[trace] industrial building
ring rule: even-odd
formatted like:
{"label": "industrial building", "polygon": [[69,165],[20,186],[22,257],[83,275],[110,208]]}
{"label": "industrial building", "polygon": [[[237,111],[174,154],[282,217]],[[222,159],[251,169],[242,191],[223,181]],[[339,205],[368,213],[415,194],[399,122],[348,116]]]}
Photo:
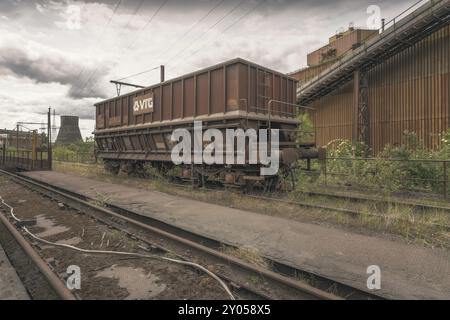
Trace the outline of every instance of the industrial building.
{"label": "industrial building", "polygon": [[[33,131],[20,131],[14,130],[0,129],[0,148],[23,149],[27,149],[31,150],[33,142]],[[46,138],[44,134],[36,134],[36,145],[39,149],[45,142]]]}
{"label": "industrial building", "polygon": [[449,94],[450,90],[449,74],[450,54],[450,1],[444,0],[418,3],[399,16],[383,25],[382,29],[373,31],[352,28],[329,39],[329,43],[308,55],[308,67],[289,74],[300,82],[297,92],[298,104],[315,108],[312,116],[315,127],[317,145],[322,146],[336,139],[343,139],[365,142],[371,149],[373,154],[380,152],[387,144],[400,145],[403,131],[415,132],[428,148],[433,148],[440,144],[440,134],[449,128],[450,120]]}

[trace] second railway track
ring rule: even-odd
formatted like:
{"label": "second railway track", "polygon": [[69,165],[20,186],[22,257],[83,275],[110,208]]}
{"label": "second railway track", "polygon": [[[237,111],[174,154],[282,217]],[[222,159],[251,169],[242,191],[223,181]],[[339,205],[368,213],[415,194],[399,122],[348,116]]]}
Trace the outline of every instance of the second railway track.
{"label": "second railway track", "polygon": [[258,266],[226,254],[221,250],[227,245],[205,237],[197,235],[154,219],[141,216],[135,213],[109,204],[106,208],[92,203],[93,199],[89,199],[78,194],[70,194],[63,190],[20,176],[0,170],[1,174],[18,183],[49,198],[88,215],[101,223],[125,232],[131,237],[146,244],[147,250],[168,253],[186,261],[194,260],[203,265],[212,266],[218,276],[229,285],[238,298],[247,299],[383,299],[383,297],[353,287],[313,273],[280,263],[271,259],[264,258],[265,266]]}

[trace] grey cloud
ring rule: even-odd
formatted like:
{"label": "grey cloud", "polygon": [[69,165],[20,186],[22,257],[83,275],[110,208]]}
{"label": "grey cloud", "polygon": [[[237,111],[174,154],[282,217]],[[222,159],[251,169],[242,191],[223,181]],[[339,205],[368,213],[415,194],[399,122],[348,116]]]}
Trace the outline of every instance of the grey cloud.
{"label": "grey cloud", "polygon": [[[276,10],[276,11],[313,8],[323,10],[323,12],[333,12],[333,9],[340,7],[345,7],[354,9],[355,7],[372,5],[373,4],[380,5],[391,2],[388,0],[296,0],[245,0],[244,4],[249,5],[255,4],[262,1],[262,5],[257,8],[256,11],[266,12]],[[72,3],[77,4],[104,4],[110,7],[115,7],[119,2],[119,0],[87,0],[76,1],[34,0],[30,1],[10,0],[4,0],[0,2],[0,12],[9,13],[32,8],[36,9],[36,5],[49,6],[56,4],[67,4]],[[222,0],[168,0],[164,7],[168,11],[174,11],[197,10],[213,5]],[[118,13],[128,13],[138,8],[142,11],[150,11],[160,6],[164,0],[121,0]],[[226,0],[223,5],[230,2],[238,2],[241,0]],[[415,1],[401,1],[413,3]]]}
{"label": "grey cloud", "polygon": [[33,57],[24,49],[12,47],[0,48],[0,70],[7,70],[11,73],[17,76],[29,78],[39,83],[58,83],[70,86],[69,92],[69,96],[73,98],[104,98],[107,96],[103,89],[98,85],[105,74],[110,70],[106,63],[99,67],[82,65],[74,61],[59,54],[43,53],[38,58]]}
{"label": "grey cloud", "polygon": [[[250,7],[261,1],[261,6],[257,7],[254,11],[262,13],[278,12],[286,10],[305,10],[309,9],[320,10],[324,12],[333,12],[332,8],[343,7],[352,8],[374,4],[381,5],[391,0],[303,0],[245,0],[242,6]],[[200,10],[213,5],[222,0],[168,0],[164,7],[165,11],[174,12],[179,11],[183,12],[187,10]],[[142,0],[122,0],[119,8],[119,12],[130,11],[140,6]],[[160,5],[165,0],[145,0],[141,8],[142,11],[149,11],[153,10]],[[113,7],[118,3],[118,0],[105,0],[101,1],[78,1],[81,3],[101,3]],[[241,0],[227,0],[221,5],[224,7],[231,2],[236,3]]]}

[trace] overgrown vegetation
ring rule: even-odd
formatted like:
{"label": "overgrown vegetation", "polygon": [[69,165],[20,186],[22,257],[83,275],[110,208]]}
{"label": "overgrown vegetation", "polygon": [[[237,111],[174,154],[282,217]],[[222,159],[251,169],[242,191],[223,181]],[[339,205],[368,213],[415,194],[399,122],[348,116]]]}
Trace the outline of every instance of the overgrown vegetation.
{"label": "overgrown vegetation", "polygon": [[298,174],[298,188],[304,188],[308,184],[321,184],[376,189],[386,193],[390,193],[402,191],[417,191],[437,194],[450,193],[450,183],[445,184],[444,180],[449,180],[450,163],[446,164],[444,160],[450,159],[450,130],[441,135],[441,144],[437,150],[426,149],[422,141],[413,133],[404,131],[401,145],[397,146],[388,145],[375,157],[368,158],[369,148],[361,143],[354,144],[346,140],[336,140],[329,143],[326,147],[326,151],[328,160],[324,163],[316,162],[314,167],[320,174],[305,176],[304,172]]}
{"label": "overgrown vegetation", "polygon": [[301,144],[305,144],[312,143],[315,141],[314,132],[314,127],[313,122],[309,114],[310,113],[304,112],[306,113],[302,113],[297,117],[301,124],[299,129],[297,133],[297,142]]}
{"label": "overgrown vegetation", "polygon": [[89,163],[95,161],[94,150],[95,143],[93,138],[88,137],[86,140],[77,142],[66,146],[55,146],[53,149],[53,159],[57,161],[64,161],[85,163]]}
{"label": "overgrown vegetation", "polygon": [[[359,211],[363,214],[355,216],[341,212],[318,209],[311,209],[284,202],[276,202],[248,197],[247,195],[222,190],[202,189],[194,189],[187,185],[183,187],[168,183],[166,179],[144,178],[129,176],[125,174],[117,176],[104,172],[102,164],[85,164],[62,162],[54,163],[54,170],[61,172],[94,179],[110,183],[122,184],[127,186],[146,190],[163,192],[177,196],[216,204],[227,207],[250,211],[295,221],[327,225],[338,225],[357,232],[377,232],[389,235],[398,235],[409,242],[419,243],[429,247],[437,247],[448,248],[450,234],[446,228],[433,227],[428,224],[449,225],[449,216],[447,211],[432,210],[412,212],[410,206],[404,206],[393,204],[387,206],[379,203],[353,202],[343,199],[337,199],[325,197],[312,197],[305,193],[290,193],[287,199],[325,206],[350,209]],[[261,262],[259,258],[260,254],[246,250],[236,252],[227,253],[246,257],[246,260],[257,264]],[[103,198],[97,194],[97,206],[112,200]]]}

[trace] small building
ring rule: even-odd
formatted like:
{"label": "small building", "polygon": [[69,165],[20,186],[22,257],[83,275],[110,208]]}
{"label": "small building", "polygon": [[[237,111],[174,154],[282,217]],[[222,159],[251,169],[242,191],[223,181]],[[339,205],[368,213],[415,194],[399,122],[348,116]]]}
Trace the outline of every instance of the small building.
{"label": "small building", "polygon": [[[28,150],[31,150],[33,143],[33,131],[20,131],[14,130],[0,129],[0,148],[6,147],[7,148],[16,148]],[[42,134],[37,134],[36,137],[37,138],[36,142],[36,146],[39,148],[45,141],[45,136]]]}

